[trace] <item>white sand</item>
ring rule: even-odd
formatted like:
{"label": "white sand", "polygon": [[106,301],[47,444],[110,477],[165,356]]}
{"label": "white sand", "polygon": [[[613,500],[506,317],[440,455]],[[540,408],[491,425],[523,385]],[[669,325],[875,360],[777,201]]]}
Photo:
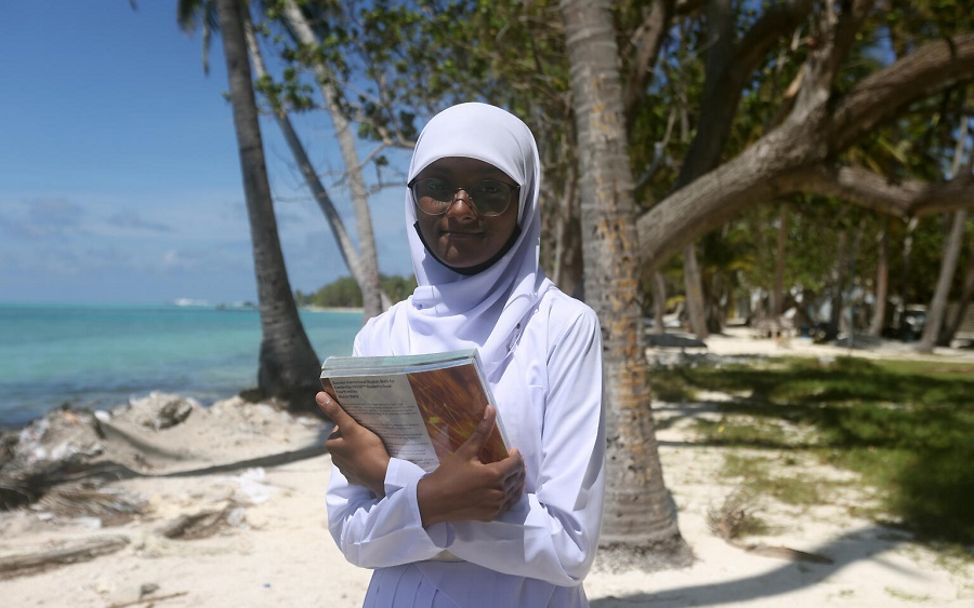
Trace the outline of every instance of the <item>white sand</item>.
{"label": "white sand", "polygon": [[[104,607],[138,600],[142,584],[159,585],[152,597],[185,594],[154,602],[159,607],[323,606],[340,608],[360,606],[370,572],[346,564],[327,532],[323,499],[329,465],[327,455],[246,473],[167,479],[134,479],[110,485],[149,500],[148,514],[122,526],[98,529],[92,519],[49,518],[36,509],[0,513],[0,557],[53,547],[70,540],[108,534],[125,534],[133,542],[117,553],[35,574],[0,581],[0,605],[7,607],[51,606]],[[974,606],[974,560],[947,558],[910,540],[908,535],[851,515],[848,508],[873,501],[867,489],[851,484],[821,507],[801,509],[763,499],[757,508],[773,529],[766,537],[747,539],[828,556],[834,564],[798,562],[750,554],[712,535],[706,523],[707,510],[719,505],[735,486],[735,479],[722,479],[720,473],[725,453],[744,449],[694,446],[690,427],[695,416],[714,416],[712,406],[658,403],[656,412],[666,481],[678,504],[681,530],[697,558],[691,567],[654,573],[593,571],[584,584],[594,607],[760,606],[815,607]],[[264,453],[276,444],[279,451],[294,449],[322,430],[266,409],[257,416],[228,414],[235,422],[208,426],[208,444],[235,456],[255,445]],[[229,505],[237,507],[228,526],[214,536],[195,540],[169,540],[157,531],[176,516]],[[854,479],[854,475],[800,456],[774,470],[800,476]],[[732,350],[732,338],[712,340],[711,352]],[[169,445],[178,445],[179,426],[166,431]],[[749,340],[737,338],[734,354],[746,353]],[[203,416],[189,435],[198,443]],[[753,454],[774,459],[781,455],[766,450]],[[953,353],[962,361],[967,353]]]}

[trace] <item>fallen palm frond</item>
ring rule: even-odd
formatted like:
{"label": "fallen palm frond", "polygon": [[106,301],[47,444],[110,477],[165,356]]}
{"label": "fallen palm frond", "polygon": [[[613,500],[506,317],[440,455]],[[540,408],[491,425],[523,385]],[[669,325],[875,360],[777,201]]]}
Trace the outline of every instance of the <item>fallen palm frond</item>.
{"label": "fallen palm frond", "polygon": [[84,483],[59,486],[52,489],[37,502],[33,509],[47,511],[62,517],[97,517],[105,527],[125,524],[137,516],[145,514],[148,508],[147,502],[139,497],[131,495],[119,489],[99,487],[89,481]]}

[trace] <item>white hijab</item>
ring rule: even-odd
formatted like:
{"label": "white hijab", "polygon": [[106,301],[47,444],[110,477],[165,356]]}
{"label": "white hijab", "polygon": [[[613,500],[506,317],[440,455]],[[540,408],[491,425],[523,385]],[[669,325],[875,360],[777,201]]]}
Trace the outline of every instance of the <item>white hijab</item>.
{"label": "white hijab", "polygon": [[515,346],[528,317],[532,314],[545,291],[553,286],[539,268],[540,234],[539,194],[541,182],[540,160],[535,139],[526,124],[505,110],[482,103],[464,103],[449,108],[435,115],[424,128],[416,144],[408,174],[408,182],[433,162],[446,157],[473,158],[496,166],[519,185],[518,217],[519,235],[505,254],[491,266],[474,275],[462,275],[442,264],[425,248],[415,229],[416,211],[409,191],[405,197],[405,221],[414,271],[418,285],[411,298],[396,309],[390,334],[395,354],[417,354],[471,348],[478,348],[488,379],[495,380]]}

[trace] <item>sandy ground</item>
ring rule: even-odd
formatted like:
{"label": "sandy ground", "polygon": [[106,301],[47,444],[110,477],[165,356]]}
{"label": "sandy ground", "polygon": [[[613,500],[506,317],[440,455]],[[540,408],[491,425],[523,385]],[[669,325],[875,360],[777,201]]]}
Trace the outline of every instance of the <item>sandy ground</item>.
{"label": "sandy ground", "polygon": [[[116,534],[126,535],[131,543],[116,553],[38,573],[0,580],[0,605],[12,607],[45,606],[107,607],[129,605],[169,607],[314,606],[342,608],[360,606],[370,572],[346,564],[327,532],[323,497],[330,465],[327,454],[279,466],[183,478],[141,478],[116,482],[105,487],[145,501],[144,514],[123,525],[107,527],[94,518],[57,515],[41,506],[0,513],[0,563],[10,556],[55,548],[80,539]],[[697,557],[691,567],[657,572],[593,570],[584,585],[594,607],[760,606],[819,607],[974,606],[974,560],[946,557],[912,541],[906,533],[851,516],[849,508],[873,501],[868,489],[851,482],[840,496],[817,508],[797,508],[763,499],[757,507],[773,529],[767,536],[746,541],[787,547],[828,557],[830,565],[755,555],[727,543],[709,531],[706,514],[735,489],[737,480],[722,478],[720,471],[726,453],[742,449],[695,445],[691,426],[696,417],[714,415],[711,405],[655,403],[660,450],[667,482],[678,504],[681,532]],[[157,445],[168,450],[171,468],[205,465],[259,453],[290,450],[319,441],[323,429],[316,422],[296,420],[268,407],[243,406],[234,399],[202,413],[196,410],[183,424],[157,433]],[[165,538],[159,531],[176,517],[212,509],[226,514],[215,534],[194,540]],[[835,356],[832,351],[802,350],[803,345],[778,346],[740,336],[711,339],[711,354],[773,354],[770,349],[815,356]],[[803,457],[788,464],[793,474],[856,481],[851,474]],[[951,352],[950,359],[974,360],[967,352]],[[120,416],[115,422],[122,428],[134,418],[130,410],[127,422]]]}

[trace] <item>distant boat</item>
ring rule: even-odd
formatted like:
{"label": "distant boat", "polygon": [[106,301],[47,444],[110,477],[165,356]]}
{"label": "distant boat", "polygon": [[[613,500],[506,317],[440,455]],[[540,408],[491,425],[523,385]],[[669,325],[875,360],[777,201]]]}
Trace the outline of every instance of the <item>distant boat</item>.
{"label": "distant boat", "polygon": [[205,300],[186,298],[177,298],[172,301],[173,305],[181,307],[204,307],[209,306],[209,303]]}

